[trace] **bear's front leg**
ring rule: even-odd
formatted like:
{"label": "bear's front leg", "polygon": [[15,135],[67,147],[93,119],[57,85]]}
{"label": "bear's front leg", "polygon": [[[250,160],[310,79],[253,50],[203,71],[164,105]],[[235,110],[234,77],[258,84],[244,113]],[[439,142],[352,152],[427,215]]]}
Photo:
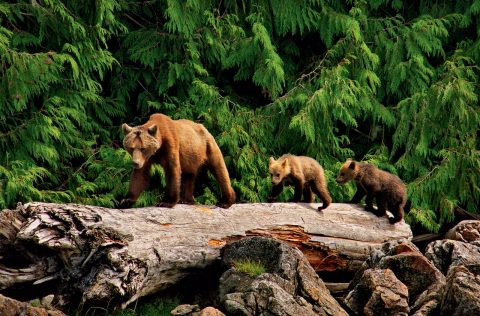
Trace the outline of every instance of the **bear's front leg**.
{"label": "bear's front leg", "polygon": [[117,208],[122,209],[131,208],[135,203],[140,195],[145,189],[147,187],[149,180],[149,176],[151,164],[148,164],[143,167],[139,169],[133,169],[130,179],[129,188],[128,192],[125,198],[118,203]]}
{"label": "bear's front leg", "polygon": [[352,198],[349,202],[350,203],[354,204],[358,204],[361,200],[366,194],[366,192],[364,188],[360,185],[357,182],[356,185],[356,192]]}
{"label": "bear's front leg", "polygon": [[276,185],[272,185],[272,188],[271,193],[267,198],[267,202],[272,203],[272,202],[276,202],[276,198],[283,190],[284,186],[283,182],[280,182],[280,183]]}
{"label": "bear's front leg", "polygon": [[368,193],[365,199],[366,206],[365,204],[365,210],[369,212],[376,213],[376,211],[373,206],[373,202],[374,196],[372,194]]}

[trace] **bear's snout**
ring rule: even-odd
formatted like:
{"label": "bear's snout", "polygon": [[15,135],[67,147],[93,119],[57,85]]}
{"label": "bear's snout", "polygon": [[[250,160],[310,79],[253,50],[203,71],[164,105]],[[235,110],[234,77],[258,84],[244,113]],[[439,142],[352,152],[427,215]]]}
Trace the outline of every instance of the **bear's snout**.
{"label": "bear's snout", "polygon": [[140,162],[132,161],[132,165],[134,169],[139,169],[143,166],[142,165]]}

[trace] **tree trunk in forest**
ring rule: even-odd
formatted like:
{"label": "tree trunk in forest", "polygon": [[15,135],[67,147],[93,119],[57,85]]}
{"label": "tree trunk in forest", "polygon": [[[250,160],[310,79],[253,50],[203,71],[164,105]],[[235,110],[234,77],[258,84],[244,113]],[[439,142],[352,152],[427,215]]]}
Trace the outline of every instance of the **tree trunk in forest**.
{"label": "tree trunk in forest", "polygon": [[379,218],[357,205],[349,204],[334,204],[319,213],[317,204],[283,203],[236,204],[228,209],[198,205],[178,205],[172,209],[154,207],[119,210],[86,205],[35,203],[19,204],[16,210],[6,210],[0,213],[0,292],[5,293],[12,289],[18,288],[34,290],[44,284],[52,284],[48,289],[57,295],[54,302],[59,306],[66,306],[75,297],[81,297],[80,304],[103,306],[125,306],[141,297],[169,287],[194,271],[218,261],[221,249],[227,242],[247,236],[259,235],[280,239],[301,250],[317,272],[332,271],[354,273],[367,257],[372,248],[379,248],[384,241],[413,237],[410,228],[404,221],[391,226],[386,217]]}

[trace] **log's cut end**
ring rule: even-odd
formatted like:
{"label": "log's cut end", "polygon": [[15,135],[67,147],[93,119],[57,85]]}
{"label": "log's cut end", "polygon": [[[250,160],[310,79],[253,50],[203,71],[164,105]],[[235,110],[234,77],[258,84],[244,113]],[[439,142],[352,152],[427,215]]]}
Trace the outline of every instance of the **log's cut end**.
{"label": "log's cut end", "polygon": [[[7,261],[0,261],[0,280],[4,275],[9,282],[0,282],[0,291],[17,285],[36,284],[56,279],[58,286],[58,305],[66,304],[73,293],[82,293],[82,303],[94,302],[99,305],[103,302],[125,306],[142,296],[167,288],[197,269],[201,269],[218,261],[222,249],[228,242],[248,236],[265,236],[278,239],[298,248],[303,252],[316,271],[355,272],[374,248],[379,248],[384,241],[413,238],[410,228],[404,221],[391,226],[386,217],[379,218],[357,205],[349,204],[332,204],[321,212],[317,210],[318,204],[290,203],[275,203],[235,204],[228,209],[199,205],[176,205],[173,209],[153,207],[125,209],[120,210],[84,205],[39,203],[35,202],[19,206],[15,212],[22,216],[4,216],[15,219],[14,233],[11,226],[3,225],[11,230],[2,233],[9,238],[0,240],[3,245],[8,244],[19,249],[24,262],[12,267],[8,266]],[[62,285],[62,281],[73,285],[74,292],[72,286]],[[25,275],[25,271],[32,271],[31,275]],[[0,257],[7,255],[0,250]]]}

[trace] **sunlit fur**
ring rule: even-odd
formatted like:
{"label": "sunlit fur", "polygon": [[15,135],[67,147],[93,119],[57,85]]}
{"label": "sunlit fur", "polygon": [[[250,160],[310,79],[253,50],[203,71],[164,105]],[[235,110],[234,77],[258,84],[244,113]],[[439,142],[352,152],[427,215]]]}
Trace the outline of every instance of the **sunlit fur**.
{"label": "sunlit fur", "polygon": [[124,148],[127,150],[132,157],[132,162],[133,168],[137,169],[141,169],[147,160],[156,153],[156,152],[161,146],[161,141],[155,137],[155,134],[157,129],[156,125],[152,125],[149,130],[143,126],[131,127],[126,124],[122,124],[122,128],[125,134],[126,134],[123,141]]}
{"label": "sunlit fur", "polygon": [[235,192],[231,186],[228,171],[224,162],[223,156],[214,138],[203,125],[189,120],[174,120],[162,114],[153,114],[145,124],[135,127],[131,127],[126,124],[121,125],[125,134],[123,145],[132,157],[133,169],[127,196],[120,204],[121,208],[131,207],[147,186],[149,178],[149,173],[152,163],[160,164],[164,169],[167,181],[165,202],[158,205],[172,207],[180,201],[180,189],[183,188],[183,202],[193,204],[194,181],[200,167],[207,166],[218,182],[222,193],[219,206],[229,208],[235,201]]}
{"label": "sunlit fur", "polygon": [[[406,188],[403,182],[397,176],[382,170],[371,164],[357,162],[348,158],[341,168],[336,179],[337,183],[344,184],[351,180],[357,182],[357,191],[352,202],[359,202],[362,197],[366,195],[366,210],[374,213],[378,216],[382,216],[386,214],[386,210],[390,211],[394,217],[389,219],[392,224],[401,221],[404,215],[404,209],[407,199]],[[373,206],[373,198],[375,198],[377,203],[377,210]]]}
{"label": "sunlit fur", "polygon": [[269,168],[272,184],[272,192],[269,199],[274,199],[283,189],[284,183],[289,183],[295,185],[295,193],[292,201],[299,202],[303,199],[304,202],[310,203],[314,201],[312,191],[322,200],[323,204],[318,210],[326,208],[330,205],[332,200],[327,188],[323,169],[315,159],[309,157],[286,154],[276,160],[271,156],[269,160]]}

